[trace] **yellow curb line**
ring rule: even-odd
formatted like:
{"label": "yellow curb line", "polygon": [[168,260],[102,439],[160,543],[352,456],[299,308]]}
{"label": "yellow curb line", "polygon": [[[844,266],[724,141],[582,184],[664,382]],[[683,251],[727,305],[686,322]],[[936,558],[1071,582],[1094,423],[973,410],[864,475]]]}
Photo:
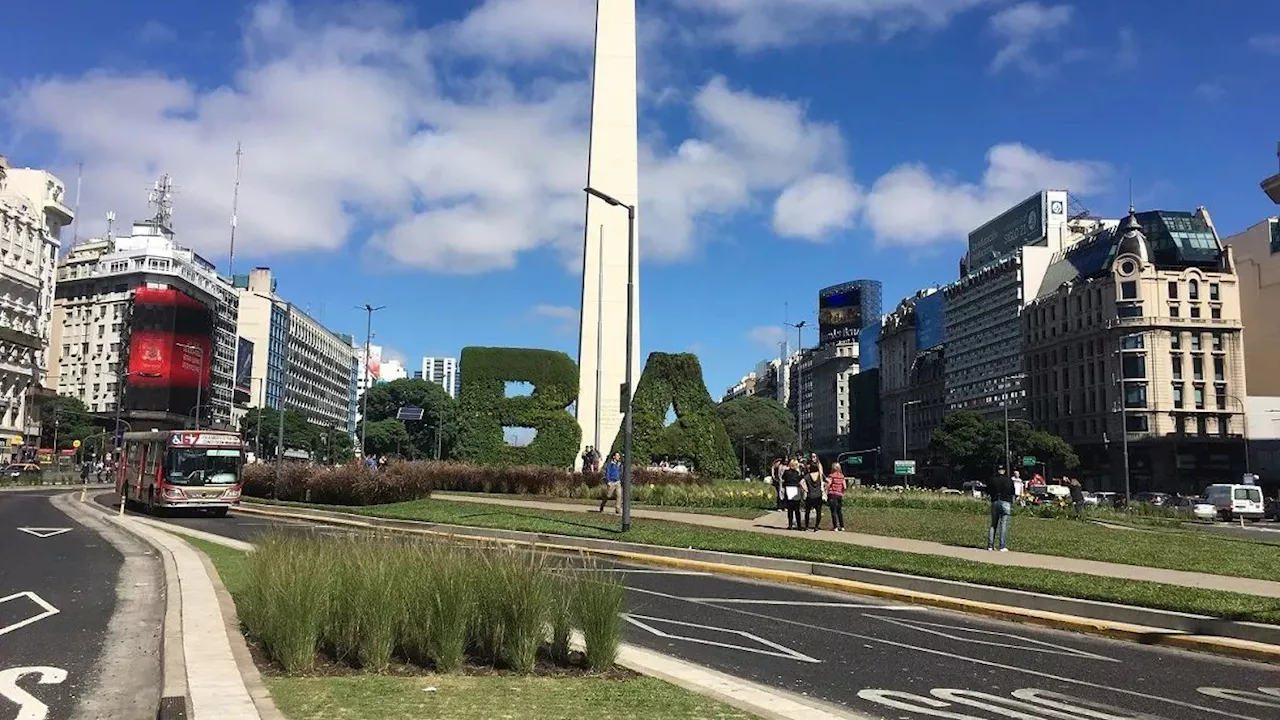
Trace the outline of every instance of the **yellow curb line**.
{"label": "yellow curb line", "polygon": [[705,572],[862,595],[978,615],[1000,620],[1061,630],[1086,633],[1140,644],[1172,647],[1267,663],[1280,663],[1280,646],[1224,637],[1192,635],[1186,633],[971,600],[836,578],[615,550],[598,549],[504,538],[491,538],[418,528],[382,527],[370,522],[312,515],[305,512],[281,512],[239,505],[236,512],[327,524],[501,545],[525,546],[619,559],[641,564]]}

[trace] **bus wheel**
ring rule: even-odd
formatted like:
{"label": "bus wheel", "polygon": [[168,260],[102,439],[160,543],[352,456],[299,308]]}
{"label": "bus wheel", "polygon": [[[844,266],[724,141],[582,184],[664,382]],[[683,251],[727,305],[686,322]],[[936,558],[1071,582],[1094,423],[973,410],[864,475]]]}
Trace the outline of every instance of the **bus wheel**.
{"label": "bus wheel", "polygon": [[209,511],[213,517],[222,518],[227,516],[230,508],[216,508]]}

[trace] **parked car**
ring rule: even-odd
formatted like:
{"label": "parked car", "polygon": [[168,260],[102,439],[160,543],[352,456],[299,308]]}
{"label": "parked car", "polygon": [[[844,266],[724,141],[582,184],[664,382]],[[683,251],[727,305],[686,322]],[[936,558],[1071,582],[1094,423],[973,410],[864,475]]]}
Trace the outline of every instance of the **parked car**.
{"label": "parked car", "polygon": [[1218,517],[1227,522],[1241,517],[1255,522],[1265,517],[1265,508],[1261,489],[1254,485],[1230,484],[1213,484],[1205,490],[1205,499],[1214,506]]}
{"label": "parked car", "polygon": [[986,486],[985,482],[979,481],[967,481],[962,484],[961,489],[962,493],[970,493],[973,497],[978,498],[982,497],[985,492]]}
{"label": "parked car", "polygon": [[1203,521],[1213,521],[1218,514],[1215,506],[1202,497],[1177,497],[1169,500],[1165,503],[1165,507],[1186,511],[1196,519]]}
{"label": "parked car", "polygon": [[1133,496],[1134,503],[1142,503],[1158,507],[1164,506],[1170,501],[1171,497],[1168,493],[1156,492],[1143,492]]}
{"label": "parked car", "polygon": [[1273,521],[1280,521],[1280,498],[1269,498],[1266,500],[1264,512],[1266,518]]}
{"label": "parked car", "polygon": [[39,482],[42,478],[43,472],[39,465],[32,463],[17,463],[5,466],[2,471],[4,478],[10,482]]}

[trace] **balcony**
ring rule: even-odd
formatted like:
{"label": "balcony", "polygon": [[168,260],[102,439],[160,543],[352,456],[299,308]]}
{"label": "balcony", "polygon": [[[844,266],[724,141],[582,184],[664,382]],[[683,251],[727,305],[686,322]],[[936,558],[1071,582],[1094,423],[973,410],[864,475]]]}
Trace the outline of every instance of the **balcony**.
{"label": "balcony", "polygon": [[1158,317],[1145,316],[1132,318],[1118,318],[1107,321],[1106,329],[1127,328],[1188,327],[1196,328],[1215,327],[1230,329],[1242,329],[1242,322],[1237,319],[1225,319],[1178,317]]}

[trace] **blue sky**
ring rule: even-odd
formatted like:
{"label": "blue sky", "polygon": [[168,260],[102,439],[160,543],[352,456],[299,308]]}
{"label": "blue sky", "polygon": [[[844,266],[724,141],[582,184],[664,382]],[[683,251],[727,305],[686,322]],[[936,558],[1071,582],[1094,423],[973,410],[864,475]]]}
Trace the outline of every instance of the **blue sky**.
{"label": "blue sky", "polygon": [[[1274,170],[1280,98],[1280,4],[1141,0],[1063,3],[996,0],[641,0],[642,351],[697,352],[714,396],[775,350],[783,319],[814,318],[818,288],[858,277],[883,280],[886,309],[918,287],[954,280],[966,232],[1040,187],[1066,187],[1092,212],[1112,217],[1125,210],[1130,179],[1138,206],[1188,210],[1205,204],[1225,235],[1275,212],[1256,184]],[[144,215],[147,188],[160,172],[171,172],[178,187],[174,222],[183,240],[225,268],[236,142],[245,145],[236,266],[271,265],[283,294],[338,331],[363,335],[362,303],[388,306],[376,316],[376,338],[415,364],[422,355],[453,355],[466,345],[531,346],[575,351],[593,0],[443,0],[415,3],[170,2],[63,0],[55,30],[35,3],[10,7],[0,98],[0,147],[14,165],[51,167],[74,187],[76,162],[85,163],[79,235],[102,234],[108,209],[124,220]]]}

